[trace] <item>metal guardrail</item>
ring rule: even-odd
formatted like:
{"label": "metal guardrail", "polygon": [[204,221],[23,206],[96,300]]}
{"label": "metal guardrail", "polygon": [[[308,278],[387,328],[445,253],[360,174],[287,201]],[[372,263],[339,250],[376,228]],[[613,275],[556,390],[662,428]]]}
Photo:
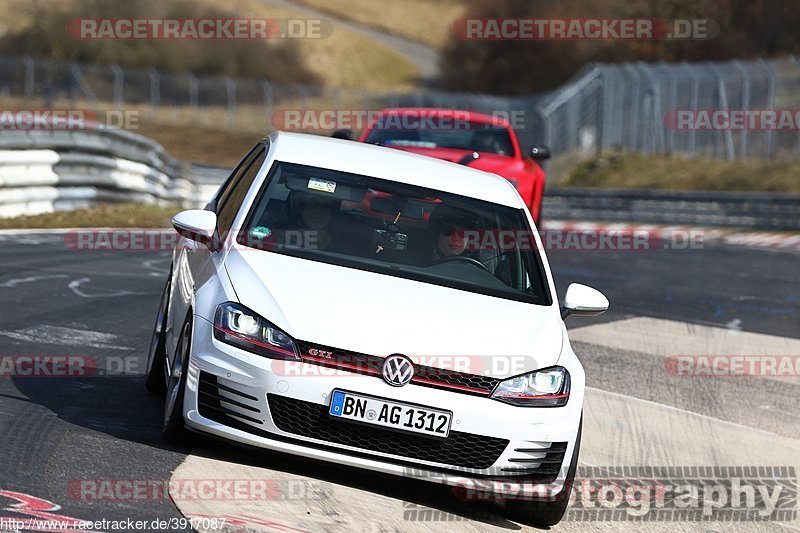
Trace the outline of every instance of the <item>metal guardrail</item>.
{"label": "metal guardrail", "polygon": [[[554,188],[547,191],[544,198],[543,214],[546,220],[572,220],[675,225],[730,227],[777,231],[800,231],[800,194],[709,191],[616,190],[610,189]],[[195,167],[194,184],[199,187],[205,187],[209,198],[229,173],[228,169],[216,167]]]}
{"label": "metal guardrail", "polygon": [[0,138],[0,216],[11,216],[73,209],[103,202],[177,203],[186,206],[203,206],[219,185],[209,184],[202,178],[195,180],[192,166],[173,159],[167,155],[161,145],[145,137],[121,130],[102,129],[98,130],[34,130],[5,132]]}
{"label": "metal guardrail", "polygon": [[231,168],[202,165],[190,165],[191,181],[194,187],[193,191],[194,195],[193,200],[196,205],[201,206],[205,206],[210,200],[224,181],[232,172]]}
{"label": "metal guardrail", "polygon": [[547,191],[544,198],[543,215],[545,219],[557,219],[676,225],[731,227],[776,231],[800,231],[800,194],[706,191],[617,190],[612,189],[555,188]]}
{"label": "metal guardrail", "polygon": [[[0,217],[83,207],[99,202],[177,203],[189,207],[203,207],[230,171],[224,168],[187,165],[170,158],[161,145],[140,135],[118,130],[42,131],[31,130],[4,133],[0,138]],[[551,188],[545,194],[543,210],[545,219],[551,219],[729,227],[779,231],[800,231],[800,194],[706,191],[618,190],[571,188]]]}

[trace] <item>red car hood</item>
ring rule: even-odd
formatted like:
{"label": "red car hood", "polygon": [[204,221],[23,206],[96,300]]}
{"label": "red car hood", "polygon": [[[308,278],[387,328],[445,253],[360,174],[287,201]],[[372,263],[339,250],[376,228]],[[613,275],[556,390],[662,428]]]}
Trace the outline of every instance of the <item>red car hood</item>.
{"label": "red car hood", "polygon": [[[470,162],[468,166],[472,168],[487,172],[495,173],[505,177],[508,177],[523,170],[523,162],[512,157],[494,154],[481,153],[479,158]],[[393,148],[417,154],[457,163],[463,158],[472,154],[473,151],[447,148],[428,148],[412,146],[390,146]]]}

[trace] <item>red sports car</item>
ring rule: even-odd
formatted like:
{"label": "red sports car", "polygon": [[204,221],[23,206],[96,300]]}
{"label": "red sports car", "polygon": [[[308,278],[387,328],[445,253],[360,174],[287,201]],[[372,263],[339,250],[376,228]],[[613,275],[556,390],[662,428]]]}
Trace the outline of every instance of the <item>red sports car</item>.
{"label": "red sports car", "polygon": [[[539,223],[546,175],[538,162],[549,157],[549,150],[541,146],[533,147],[526,151],[521,148],[516,134],[508,121],[502,118],[475,112],[447,109],[425,108],[395,108],[381,110],[358,140],[362,142],[377,144],[467,165],[471,167],[503,176],[515,186],[528,206],[535,221]],[[353,138],[351,131],[339,130],[333,136],[341,138]]]}

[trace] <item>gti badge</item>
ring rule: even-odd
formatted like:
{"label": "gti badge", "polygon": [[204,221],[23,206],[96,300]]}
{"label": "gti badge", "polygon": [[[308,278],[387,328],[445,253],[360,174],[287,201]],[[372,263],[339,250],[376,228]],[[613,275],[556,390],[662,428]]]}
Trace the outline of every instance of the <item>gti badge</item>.
{"label": "gti badge", "polygon": [[311,356],[317,357],[321,357],[329,359],[332,359],[332,351],[328,351],[320,350],[315,348],[311,348],[308,352]]}
{"label": "gti badge", "polygon": [[398,387],[406,384],[411,381],[414,373],[414,368],[413,363],[407,356],[396,354],[388,357],[384,360],[381,369],[381,374],[384,380],[390,385]]}

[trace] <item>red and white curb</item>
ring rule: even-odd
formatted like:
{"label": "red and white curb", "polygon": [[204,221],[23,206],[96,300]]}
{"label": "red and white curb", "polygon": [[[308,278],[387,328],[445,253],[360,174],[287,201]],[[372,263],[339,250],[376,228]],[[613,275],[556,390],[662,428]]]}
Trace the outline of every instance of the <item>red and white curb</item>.
{"label": "red and white curb", "polygon": [[[717,243],[754,248],[794,251],[800,252],[800,234],[759,232],[755,232],[738,229],[679,226],[663,226],[647,224],[610,223],[574,221],[546,220],[540,230],[545,233],[559,233],[565,235],[573,234],[581,237],[588,234],[599,235],[610,235],[645,236],[649,239],[673,243],[677,241],[693,244],[687,248],[699,248],[704,243]],[[43,235],[60,235],[79,232],[104,231],[156,232],[171,233],[171,228],[154,228],[146,229],[124,228],[61,228],[57,229],[0,229],[0,241],[7,237],[28,236],[34,239]],[[556,248],[563,244],[565,248],[577,248],[586,249],[594,247],[582,247],[579,241],[572,244],[566,241],[558,241]],[[543,237],[545,249],[549,249],[547,239]]]}
{"label": "red and white curb", "polygon": [[675,240],[676,236],[682,238],[689,238],[702,243],[721,243],[738,246],[796,251],[800,251],[800,234],[759,232],[745,231],[739,229],[680,226],[663,226],[648,224],[611,223],[575,221],[546,220],[540,229],[545,232],[578,233],[595,233],[601,235],[626,234],[639,235],[646,235],[650,238],[671,241]]}
{"label": "red and white curb", "polygon": [[724,236],[724,241],[729,244],[744,246],[762,247],[780,249],[784,249],[800,251],[800,235],[791,235],[767,233],[735,233]]}

